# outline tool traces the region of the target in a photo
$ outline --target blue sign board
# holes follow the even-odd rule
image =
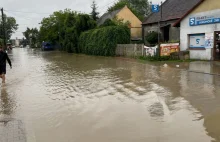
[[[213,17],[204,16],[202,17],[193,17],[189,19],[189,25],[191,26],[195,26],[202,25],[211,24],[220,23],[220,18],[216,18],[212,16]]]
[[[160,7],[158,6],[160,5],[152,5],[152,9],[151,7],[153,13],[155,13],[159,12]]]

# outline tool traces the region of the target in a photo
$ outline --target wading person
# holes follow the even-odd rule
[[[6,54],[3,50],[3,48],[0,44],[0,78],[2,78],[2,83],[5,83],[5,79],[6,69],[6,59],[12,69],[12,65],[10,60],[7,54],[7,52]]]

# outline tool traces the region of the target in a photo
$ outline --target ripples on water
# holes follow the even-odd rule
[[[32,140],[40,141],[67,142],[71,141],[82,142],[109,142],[121,142],[170,141],[210,141],[214,138],[220,141],[218,133],[215,129],[209,128],[211,133],[207,135],[204,127],[209,127],[209,122],[203,123],[205,117],[210,115],[206,113],[215,107],[217,114],[220,102],[220,97],[216,94],[220,94],[219,85],[213,82],[213,76],[207,77],[182,70],[147,64],[141,64],[137,62],[130,62],[116,58],[112,58],[96,57],[80,55],[73,55],[56,52],[46,52],[42,53],[38,51],[19,49],[15,49],[11,55],[14,65],[14,69],[9,71],[8,75],[9,85],[13,88],[9,91],[17,95],[12,97],[19,98],[8,102],[14,112],[10,112],[10,114],[22,114],[27,122],[26,127],[34,132],[28,133],[28,137]],[[213,102],[213,98],[215,101],[211,108],[205,102]],[[200,98],[206,98],[210,100],[200,100]],[[208,83],[203,81],[208,79]],[[215,78],[214,82],[220,78]],[[3,98],[1,102],[6,102]],[[193,95],[198,97],[196,99]],[[17,105],[20,106],[18,110]]]

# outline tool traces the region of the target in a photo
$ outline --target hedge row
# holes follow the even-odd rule
[[[106,27],[90,30],[81,34],[79,40],[79,49],[81,53],[92,55],[107,56],[114,56],[115,54],[117,44],[126,44],[130,43],[130,32],[129,28],[122,26],[109,26],[107,27]]]

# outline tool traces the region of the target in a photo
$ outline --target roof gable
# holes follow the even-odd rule
[[[103,14],[98,20],[97,22],[99,26],[103,24],[107,19],[112,19],[123,9],[118,9],[120,10],[117,10]]]
[[[115,15],[119,18],[117,19],[123,19],[124,22],[128,22],[126,21],[130,22],[131,26],[134,27],[141,27],[142,22],[141,22],[137,16],[126,6],[122,9],[121,10],[121,11]]]
[[[198,4],[201,0],[167,0],[160,6],[160,10],[162,6],[162,17],[161,21],[166,21],[170,20],[179,19],[183,17],[186,13]],[[153,13],[142,23],[144,24],[148,24],[155,23],[159,21],[161,17],[161,12],[157,12],[159,13]]]

